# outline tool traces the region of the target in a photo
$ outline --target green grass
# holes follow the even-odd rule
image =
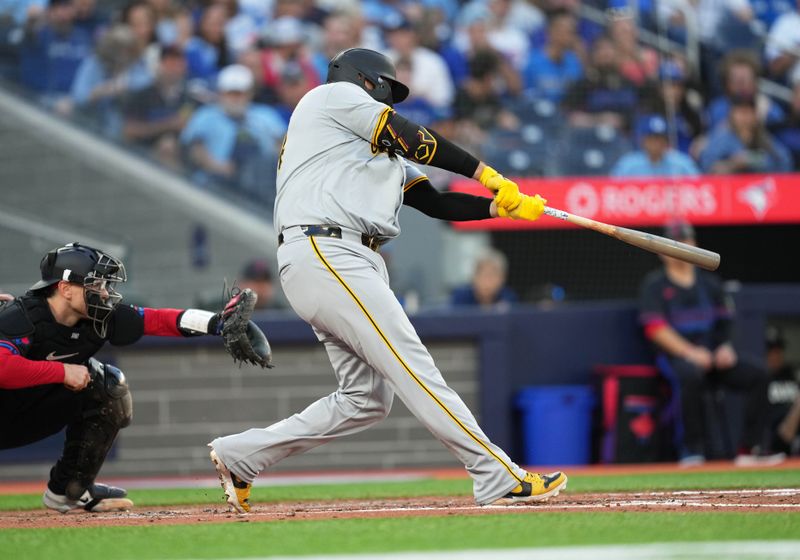
[[[734,470],[723,472],[683,472],[664,474],[611,475],[597,476],[570,476],[567,492],[655,491],[662,490],[719,489],[785,487],[800,487],[800,470]],[[471,495],[471,483],[469,479],[441,480],[426,479],[417,481],[313,485],[270,487],[254,487],[251,500],[255,504],[285,501],[313,500],[369,499],[426,496],[448,496]],[[173,505],[220,502],[221,490],[215,488],[182,489],[132,490],[129,495],[137,506]],[[36,509],[41,507],[41,494],[36,494],[0,495],[0,510]]]
[[[56,558],[60,560],[98,558],[106,560],[129,559],[225,558],[254,556],[405,551],[420,551],[534,547],[562,545],[644,543],[672,541],[747,540],[797,539],[797,516],[777,514],[717,513],[635,513],[609,512],[595,514],[531,513],[504,515],[332,520],[322,521],[289,521],[262,523],[233,523],[217,525],[81,528],[62,528],[45,530],[9,530],[0,532],[0,547],[4,558]]]
[[[654,511],[633,512],[586,510],[563,512],[535,511],[474,516],[454,515],[368,519],[293,520],[260,522],[244,517],[232,523],[188,525],[159,525],[157,519],[149,526],[80,527],[80,516],[72,516],[68,522],[77,526],[46,529],[0,529],[0,558],[79,560],[95,557],[105,560],[236,558],[255,556],[431,551],[603,544],[638,544],[674,541],[798,540],[800,512],[680,511]],[[679,472],[675,473],[570,477],[569,492],[587,492],[800,487],[800,470],[733,470],[725,472]],[[438,495],[442,496],[471,495],[469,479],[445,480],[428,479],[419,481],[294,486],[288,487],[255,487],[252,498],[256,506],[281,501],[364,499]],[[216,488],[132,490],[130,494],[138,506],[221,503],[221,491]],[[14,496],[0,496],[0,510],[41,508],[40,493]]]

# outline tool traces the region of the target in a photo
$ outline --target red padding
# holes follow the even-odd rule
[[[178,327],[178,318],[184,310],[178,309],[160,309],[144,308],[144,334],[156,336],[183,336]]]

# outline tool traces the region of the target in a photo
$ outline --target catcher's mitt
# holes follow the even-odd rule
[[[271,363],[272,358],[270,345],[265,335],[257,325],[250,320],[258,296],[249,288],[234,293],[220,314],[221,327],[220,332],[225,348],[235,361],[239,363],[246,362],[266,368],[273,367]]]

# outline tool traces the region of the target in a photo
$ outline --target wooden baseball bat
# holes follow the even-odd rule
[[[544,214],[556,218],[564,220],[581,227],[599,232],[634,246],[659,254],[670,256],[696,265],[710,271],[716,270],[720,263],[720,255],[714,252],[652,234],[608,224],[580,216],[561,210],[545,206]]]

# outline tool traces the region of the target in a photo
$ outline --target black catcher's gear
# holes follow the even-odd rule
[[[51,473],[51,478],[64,484],[66,497],[76,501],[93,483],[114,441],[119,430],[129,425],[132,418],[133,410],[132,400],[124,374],[117,368],[90,357],[87,364],[92,381],[90,391],[86,392],[85,398],[89,401],[84,409],[81,421],[68,425],[63,456],[58,462]]]
[[[409,95],[409,87],[397,80],[395,67],[389,58],[382,54],[372,50],[361,48],[352,48],[341,52],[332,59],[328,67],[327,83],[349,82],[357,85],[366,91],[374,99],[391,107],[395,103],[401,102]],[[374,89],[368,90],[363,82],[365,78],[374,85]]]
[[[127,278],[124,266],[121,261],[100,250],[81,245],[76,242],[51,251],[42,259],[40,266],[42,279],[31,287],[29,291],[36,291],[54,284],[62,280],[82,284],[85,289],[85,295],[88,316],[93,322],[95,330],[99,337],[105,338],[109,314],[122,299],[122,295],[115,291],[116,282],[125,282]]]

